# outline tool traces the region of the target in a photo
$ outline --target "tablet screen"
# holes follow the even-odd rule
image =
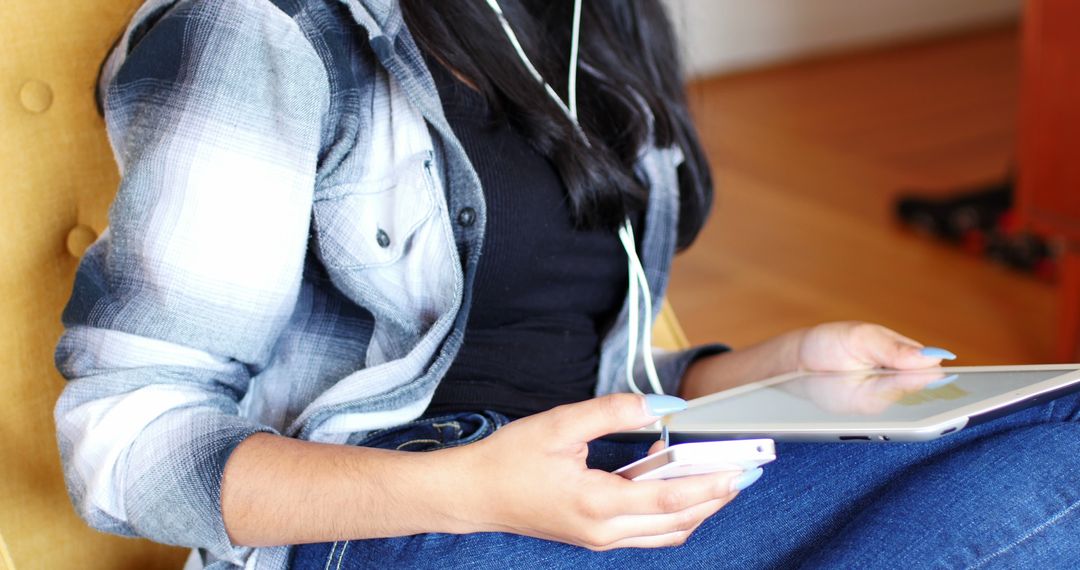
[[[904,422],[924,419],[1014,391],[1074,371],[1074,368],[1044,370],[957,372],[936,369],[928,371],[868,371],[833,373],[809,373],[773,384],[751,389],[736,389],[709,397],[673,417],[669,425],[674,429],[690,430],[694,426],[714,426],[718,423],[734,428],[741,424],[773,423],[818,425],[831,423]]]

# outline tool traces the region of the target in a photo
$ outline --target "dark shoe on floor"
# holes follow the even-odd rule
[[[985,256],[1008,267],[1033,274],[1044,280],[1053,280],[1057,272],[1056,256],[1046,240],[1019,227],[1013,208],[1013,184],[1011,180],[1003,183],[942,198],[921,196],[917,193],[901,197],[896,203],[896,215],[902,223],[922,232],[958,245],[971,253]]]
[[[896,213],[901,222],[941,239],[960,243],[971,230],[989,232],[998,224],[999,220],[1012,206],[1013,187],[1011,181],[1002,184],[943,198],[933,198],[911,195],[899,198],[896,207]]]

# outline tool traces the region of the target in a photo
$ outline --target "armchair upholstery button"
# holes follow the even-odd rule
[[[38,114],[44,112],[50,108],[53,102],[53,92],[49,85],[39,80],[31,80],[24,84],[20,90],[19,96],[22,106],[32,113]]]
[[[80,259],[90,245],[94,243],[98,236],[96,232],[90,227],[83,225],[76,225],[68,234],[66,243],[68,252],[73,256]]]

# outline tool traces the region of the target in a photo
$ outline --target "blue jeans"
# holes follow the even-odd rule
[[[1080,568],[1080,395],[1071,395],[923,444],[777,443],[777,461],[766,466],[762,479],[705,522],[684,546],[658,549],[625,549],[598,553],[583,548],[511,534],[487,533],[464,535],[430,534],[397,538],[302,545],[293,548],[293,569],[419,568],[951,568]],[[420,451],[464,444],[485,437],[509,420],[490,411],[419,420],[401,427],[372,434],[360,445]],[[643,456],[649,444],[599,440],[590,445],[589,465],[611,470]]]

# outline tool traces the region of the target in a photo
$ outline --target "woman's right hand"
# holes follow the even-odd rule
[[[458,515],[470,519],[469,532],[508,532],[572,544],[599,551],[627,547],[648,548],[681,545],[701,523],[736,497],[739,482],[745,485],[755,480],[759,473],[723,472],[669,480],[632,482],[617,475],[586,467],[589,441],[614,432],[638,429],[659,419],[649,411],[645,396],[618,394],[560,407],[513,422],[477,443],[452,450],[471,485],[461,492]]]

